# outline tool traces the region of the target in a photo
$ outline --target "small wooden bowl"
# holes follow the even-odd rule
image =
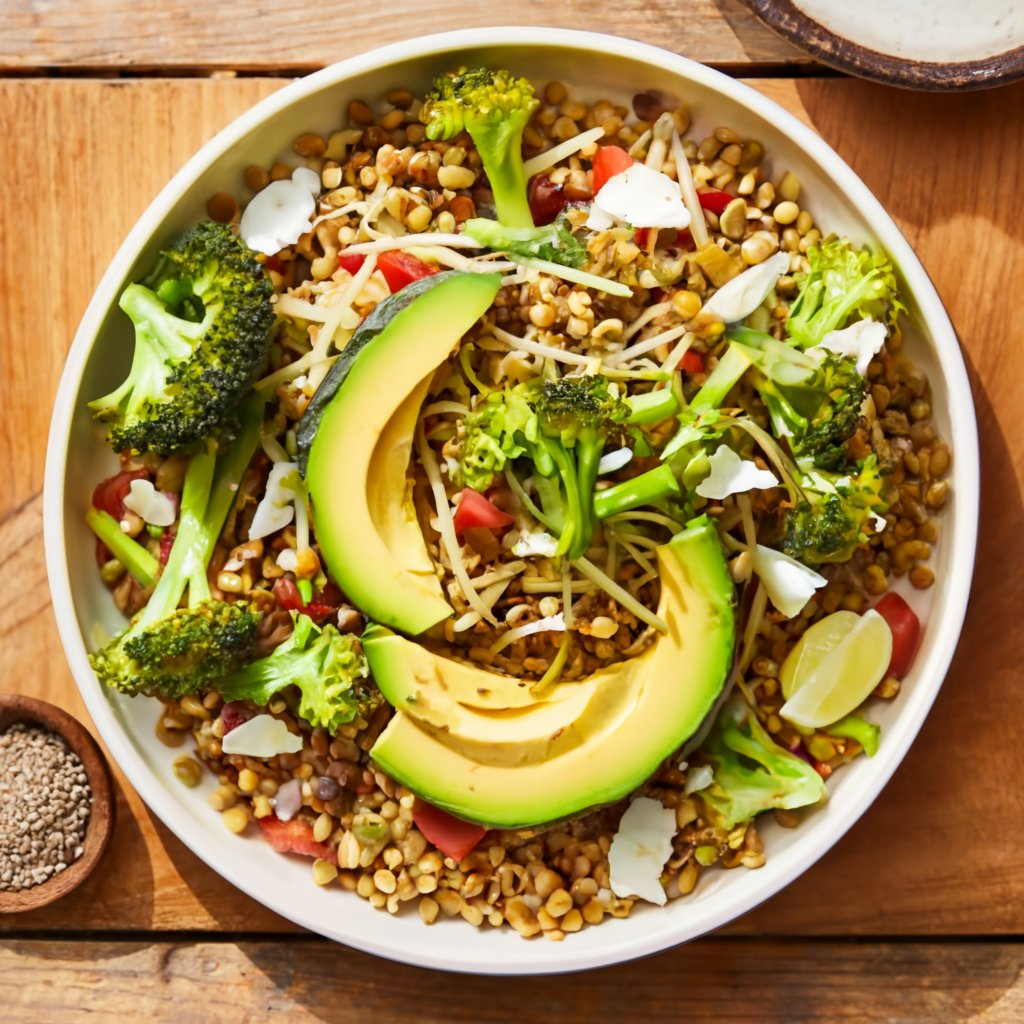
[[[87,729],[67,712],[49,703],[28,696],[0,694],[0,733],[16,722],[40,726],[61,737],[82,762],[92,793],[93,800],[81,856],[63,871],[40,884],[17,892],[0,890],[0,913],[11,913],[31,910],[51,903],[77,887],[91,872],[105,851],[113,829],[115,810],[112,781],[106,758]]]

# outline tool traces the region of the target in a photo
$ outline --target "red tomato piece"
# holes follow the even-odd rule
[[[294,853],[336,863],[336,850],[332,847],[314,840],[312,827],[299,819],[293,819],[287,822],[279,820],[274,814],[266,817],[256,819],[263,833],[264,837],[278,853]]]
[[[642,249],[647,249],[650,241],[652,231],[656,231],[656,229],[648,228],[639,228],[635,230],[634,237],[635,244]]]
[[[253,717],[253,713],[243,701],[231,701],[224,704],[220,712],[220,717],[223,723],[223,731],[225,735]]]
[[[280,577],[274,583],[272,592],[279,606],[285,610],[292,611],[298,611],[302,609],[304,603],[296,585],[294,581],[285,577]]]
[[[617,146],[600,146],[592,159],[592,183],[593,193],[596,197],[610,178],[626,170],[633,165],[634,161],[625,150]]]
[[[437,268],[426,263],[407,253],[396,250],[382,252],[378,258],[377,267],[381,272],[385,279],[391,292],[395,293],[414,281],[434,274],[438,272]]]
[[[684,355],[680,364],[683,371],[689,374],[695,374],[704,372],[704,359],[701,353],[688,349]]]
[[[342,252],[339,256],[339,266],[354,276],[362,266],[366,259],[365,255]]]
[[[158,560],[160,565],[166,565],[176,535],[176,531],[171,529],[165,529],[163,533],[160,537],[159,552]]]
[[[462,820],[439,808],[417,798],[413,810],[413,820],[420,832],[444,854],[456,860],[461,860],[473,850],[487,832],[485,827]]]
[[[888,674],[898,679],[904,678],[912,665],[920,639],[921,625],[916,613],[902,597],[895,593],[886,593],[873,608],[885,619],[893,635],[893,645]]]
[[[124,515],[125,510],[123,502],[130,490],[131,482],[136,479],[148,478],[149,472],[144,469],[129,471],[123,471],[101,482],[95,487],[92,497],[92,503],[95,508],[106,512],[119,521]]]
[[[483,495],[469,488],[464,488],[454,515],[455,532],[460,535],[468,528],[479,527],[495,530],[501,530],[513,524],[514,518],[497,507]]]
[[[528,201],[535,226],[544,226],[554,222],[566,204],[567,200],[563,187],[552,182],[545,172],[531,177],[528,184]]]
[[[717,216],[721,215],[727,207],[736,197],[724,191],[718,190],[706,190],[708,191],[698,192],[698,200],[700,205],[703,209],[713,213]]]

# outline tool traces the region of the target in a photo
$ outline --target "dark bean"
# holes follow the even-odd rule
[[[340,791],[337,781],[328,775],[318,777],[316,784],[315,792],[317,797],[324,802],[336,799]]]

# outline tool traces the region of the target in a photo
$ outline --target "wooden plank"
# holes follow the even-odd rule
[[[253,4],[244,0],[221,0],[215,8],[182,0],[79,0],[7,0],[0,9],[0,70],[83,67],[117,71],[163,67],[253,70],[310,70],[394,41],[419,37],[445,29],[513,25],[579,28],[622,35],[659,45],[707,63],[737,67],[754,63],[807,64],[811,61],[761,24],[740,0],[629,0],[613,5],[596,5],[574,0],[523,0],[513,8],[497,0],[461,5],[456,16],[446,5],[398,0],[389,5],[386,18],[376,5],[345,2],[322,4],[306,19],[282,4]]]
[[[916,746],[877,804],[827,858],[781,895],[730,927],[732,932],[787,934],[1019,934],[1024,926],[1024,874],[1019,853],[1024,839],[1024,793],[1011,781],[1024,776],[1023,754],[1015,729],[1024,714],[1024,688],[1018,684],[1024,644],[1016,613],[1024,598],[1021,491],[1024,480],[1024,378],[1012,299],[1024,274],[1024,177],[1024,87],[960,97],[933,97],[894,92],[862,82],[832,81],[767,81],[758,86],[818,128],[876,191],[915,244],[954,317],[972,368],[983,440],[983,526],[971,613],[955,667]],[[0,235],[18,255],[0,262],[0,464],[7,470],[0,498],[0,552],[9,599],[0,603],[0,686],[57,701],[80,715],[83,709],[60,653],[45,590],[39,497],[49,407],[64,353],[92,288],[125,232],[158,188],[197,146],[234,115],[282,84],[280,80],[151,80],[111,81],[0,81],[0,116],[7,128],[0,172]],[[0,922],[0,929],[217,929],[254,932],[287,930],[291,927],[227,886],[152,819],[129,790],[120,797],[120,822],[109,857],[83,889],[51,908]]]
[[[859,1021],[914,1021],[1007,1024],[1024,1016],[1024,949],[1011,943],[829,943],[716,940],[699,942],[641,962],[590,973],[529,980],[462,977],[454,983],[449,975],[390,963],[317,941],[179,944],[139,942],[9,941],[0,948],[0,988],[15,1019],[70,1022],[102,1020],[106,1024],[132,1024],[140,1020],[181,1024],[236,1024],[285,1014],[289,1024],[314,1024],[323,1020],[388,1022],[415,1019],[421,1024],[500,1024],[538,1019],[568,1021],[663,1021],[679,1019],[760,1022]]]

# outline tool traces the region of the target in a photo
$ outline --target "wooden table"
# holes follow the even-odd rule
[[[312,7],[186,0],[5,0],[0,11],[0,352],[0,563],[5,594],[0,606],[0,688],[43,696],[88,719],[60,651],[43,568],[41,489],[49,411],[67,347],[98,278],[130,226],[169,175],[217,129],[291,76],[388,41],[449,27],[508,23],[589,27],[649,40],[741,76],[801,117],[836,148],[893,214],[930,271],[960,333],[973,382],[982,442],[982,528],[971,610],[955,664],[921,736],[885,793],[829,857],[778,896],[715,936],[647,960],[593,974],[531,981],[461,978],[385,963],[303,933],[222,882],[155,820],[121,777],[118,828],[106,860],[81,890],[48,909],[0,920],[0,1018],[18,1021],[248,1021],[283,1012],[290,1023],[338,1019],[448,1021],[577,1020],[862,1021],[1024,1021],[1024,742],[1024,679],[1022,482],[1024,478],[1024,359],[1021,304],[1024,255],[1024,86],[960,97],[910,94],[840,77],[815,65],[760,27],[736,0],[628,0],[594,4],[524,0],[514,9],[486,0],[457,15],[437,0],[394,0],[385,19],[375,5],[325,1]]]

